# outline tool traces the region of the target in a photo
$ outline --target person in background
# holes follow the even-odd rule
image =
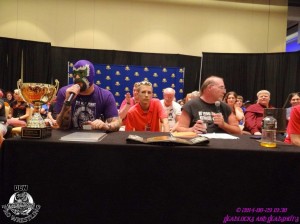
[[[181,99],[176,102],[182,107],[185,103],[185,99]]]
[[[119,114],[121,120],[122,118],[122,123],[125,124],[126,122],[126,116],[129,109],[137,103],[138,103],[138,91],[137,91],[139,84],[139,82],[135,82],[133,88],[133,97],[131,97],[130,92],[126,93],[125,98],[122,102],[120,107]]]
[[[138,94],[139,103],[135,104],[128,112],[125,127],[125,131],[149,131],[158,132],[162,130],[165,132],[170,132],[167,116],[160,102],[160,100],[152,98],[153,96],[153,88],[151,83],[147,81],[142,81],[139,85],[137,90]],[[161,129],[161,123],[163,127]]]
[[[4,92],[0,87],[0,99],[3,99],[3,102],[4,100],[3,96],[4,98]]]
[[[81,129],[85,128],[111,132],[120,130],[120,121],[116,104],[115,99],[111,92],[105,89],[103,89],[94,84],[95,69],[92,63],[86,60],[78,60],[73,67],[74,83],[59,89],[54,110],[58,114],[56,120],[60,129],[68,129],[72,128]]]
[[[54,128],[58,128],[58,126],[56,120],[57,115],[54,109],[55,108],[56,100],[56,96],[54,96],[50,102],[49,109],[47,114],[47,118],[45,120],[46,124],[49,125]]]
[[[7,91],[5,96],[4,101],[8,103],[9,104],[10,104],[14,101],[13,94],[11,91]]]
[[[266,90],[260,90],[257,94],[257,103],[255,104],[250,105],[246,110],[245,115],[245,127],[246,131],[248,131],[253,135],[261,135],[262,124],[262,120],[264,116],[264,109],[267,108],[274,108],[274,107],[270,105],[270,92]]]
[[[298,92],[296,93],[291,93],[290,99],[290,103],[291,107],[287,108],[286,111],[286,118],[289,122],[290,118],[290,115],[292,107],[293,107],[300,104],[300,93]]]
[[[250,100],[246,100],[243,104],[243,108],[245,108],[244,113],[245,113],[247,108],[251,105],[253,104]]]
[[[191,95],[191,93],[187,93],[185,99],[184,97],[185,103],[186,103],[191,100],[192,93]]]
[[[238,94],[236,102],[236,106],[240,107],[242,110],[244,114],[246,110],[246,108],[244,106],[243,100],[243,96],[239,95]]]
[[[170,131],[173,131],[173,129],[178,121],[181,114],[181,107],[178,103],[174,101],[175,95],[175,90],[171,88],[165,88],[163,91],[163,99],[161,100],[160,101],[168,117],[168,120]]]
[[[242,108],[236,105],[237,99],[238,96],[236,92],[232,91],[231,91],[227,93],[224,98],[224,102],[228,104],[230,107],[238,122],[240,127],[242,131],[244,127],[244,121],[245,119],[244,114]]]
[[[182,109],[182,113],[178,122],[177,131],[181,131],[185,132],[190,131],[197,133],[207,133],[205,132],[214,133],[222,133],[241,134],[241,130],[239,127],[238,122],[236,118],[232,112],[229,106],[223,102],[221,102],[226,92],[226,89],[224,83],[223,78],[216,76],[209,76],[203,83],[201,87],[201,93],[200,97],[192,100],[188,102],[184,105]],[[220,106],[216,106],[217,103]]]
[[[201,97],[200,96],[200,92],[198,91],[194,91],[191,93],[191,97],[189,98],[194,99]]]
[[[30,107],[23,99],[20,94],[20,93],[19,89],[15,89],[14,92],[14,100],[10,105],[10,111],[8,117],[7,124],[13,127],[26,127],[27,125],[27,119],[31,114],[32,112]]]
[[[48,118],[47,117],[48,111],[49,111],[49,107],[48,102],[47,104],[43,104],[41,107],[40,112],[41,117],[44,119]]]
[[[2,144],[2,143],[4,139],[4,135],[6,134],[7,130],[7,123],[6,125],[7,120],[6,116],[4,100],[2,99],[3,95],[3,93],[0,89],[0,149]]]
[[[287,134],[284,142],[288,144],[292,144],[298,146],[300,146],[300,105],[297,105],[293,107],[291,111],[291,114],[287,129]]]

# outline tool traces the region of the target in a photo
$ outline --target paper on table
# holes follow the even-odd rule
[[[210,139],[239,139],[239,137],[238,137],[224,133],[208,133],[206,134],[201,134],[199,135],[204,136]]]
[[[100,141],[108,134],[101,132],[75,132],[64,136],[60,138],[60,140],[67,141],[76,141],[91,142],[95,142]]]

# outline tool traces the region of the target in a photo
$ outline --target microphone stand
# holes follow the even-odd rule
[[[287,103],[290,101],[290,96],[291,98],[292,93],[290,93],[287,98],[282,108],[284,108],[282,109],[286,108]]]

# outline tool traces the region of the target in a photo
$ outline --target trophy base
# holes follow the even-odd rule
[[[39,128],[35,128],[23,127],[21,133],[21,138],[34,139],[41,139],[46,138],[51,136],[51,131],[52,131],[51,127]]]

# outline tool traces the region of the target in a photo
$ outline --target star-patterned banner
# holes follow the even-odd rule
[[[163,89],[170,87],[176,90],[176,100],[183,99],[184,77],[185,68],[173,67],[138,66],[130,65],[112,65],[94,64],[95,69],[95,73],[94,83],[100,87],[108,90],[114,94],[116,101],[118,109],[124,99],[126,93],[128,92],[132,95],[133,86],[135,82],[148,81],[152,83],[153,89],[154,97],[159,99],[163,99]],[[69,61],[68,66],[68,83],[71,84],[73,83],[73,63]]]

